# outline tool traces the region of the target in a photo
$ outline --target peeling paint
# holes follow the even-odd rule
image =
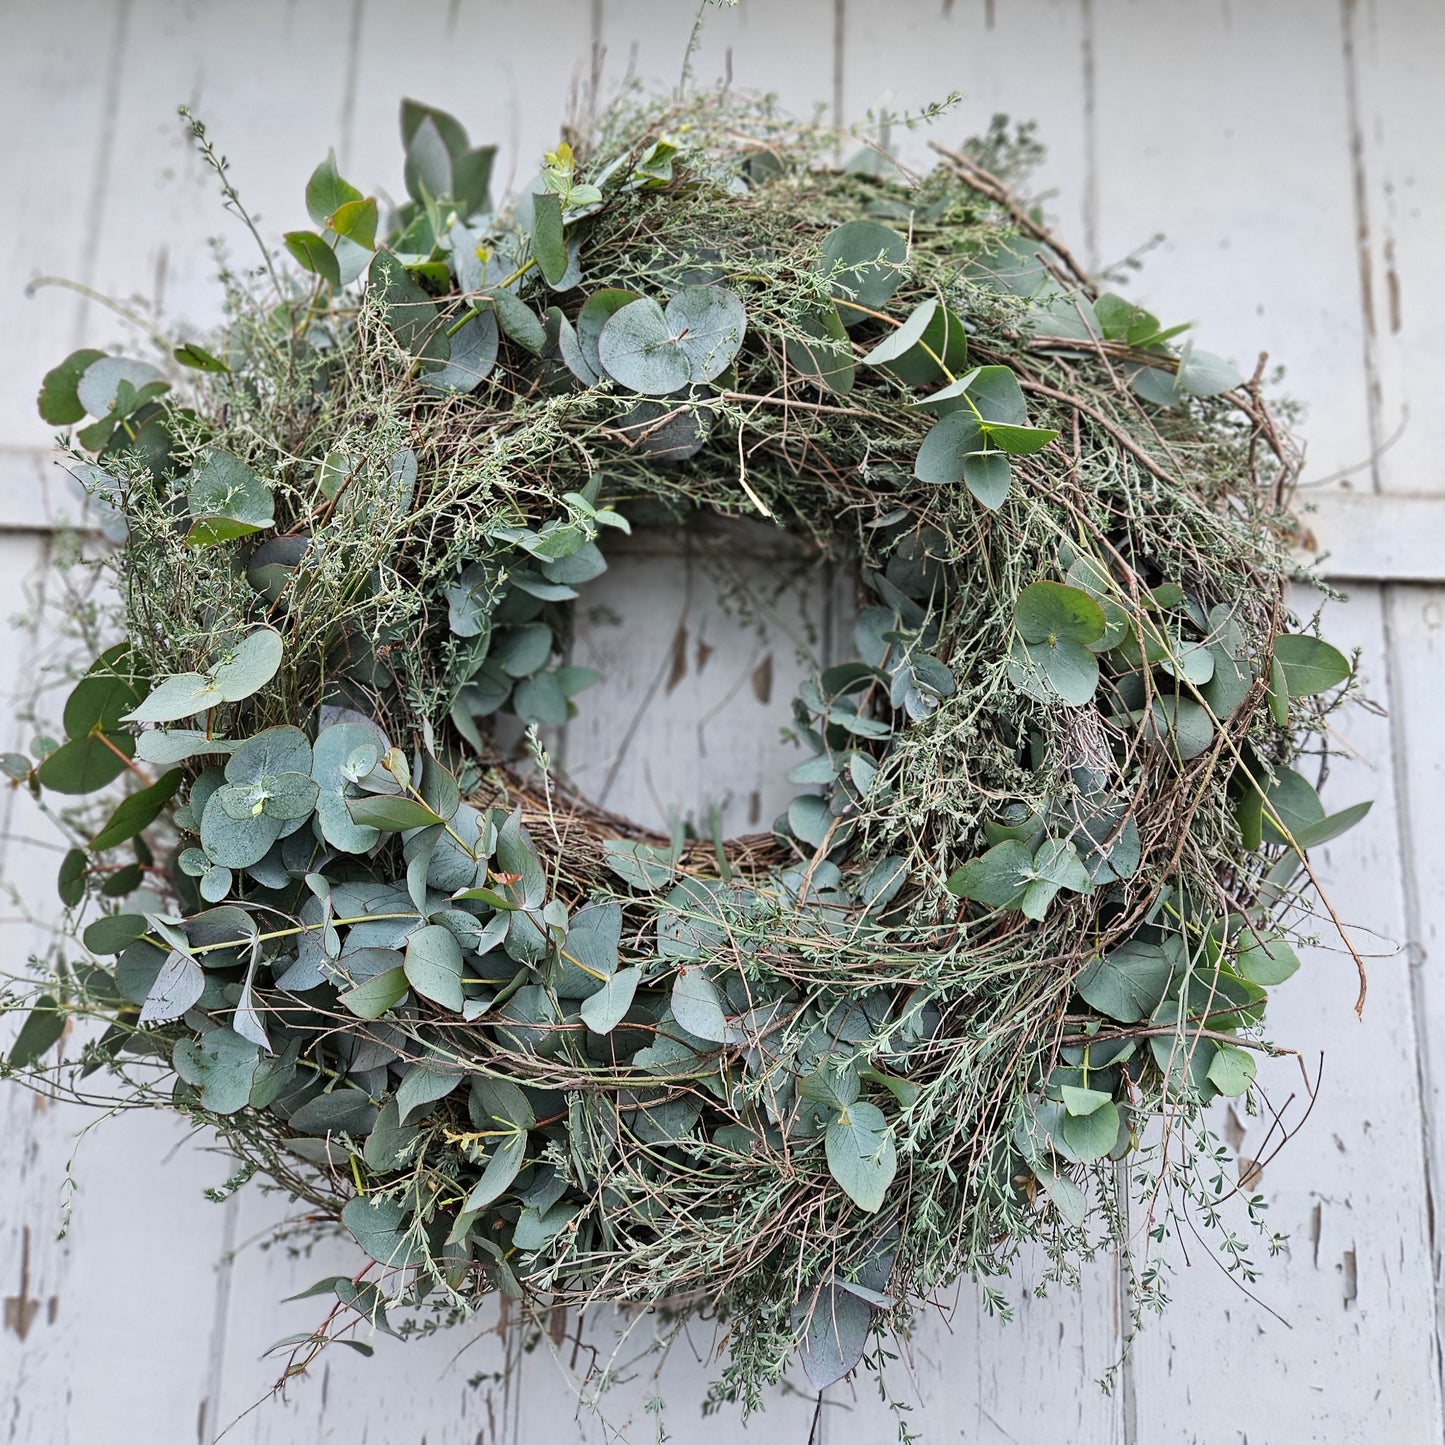
[[[20,1285],[18,1294],[6,1298],[4,1302],[4,1324],[6,1329],[13,1330],[22,1342],[26,1340],[40,1306],[40,1301],[30,1296],[30,1267],[31,1233],[27,1225],[22,1227],[22,1241]]]

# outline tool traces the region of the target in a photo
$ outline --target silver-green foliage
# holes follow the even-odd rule
[[[1021,1240],[1044,1239],[1063,1274],[1111,1228],[1112,1160],[1207,1196],[1191,1160],[1141,1146],[1147,1119],[1192,1120],[1210,1099],[1250,1089],[1266,993],[1300,965],[1278,920],[1307,850],[1350,825],[1291,764],[1351,676],[1346,658],[1284,616],[1283,491],[1295,460],[1238,374],[1088,279],[963,161],[915,185],[822,165],[827,142],[750,110],[620,118],[582,156],[561,145],[518,204],[493,208],[490,157],[449,114],[405,103],[406,201],[390,218],[324,161],[306,189],[314,229],[285,237],[302,275],[231,293],[230,323],[209,351],[188,342],[170,359],[194,373],[185,402],[152,364],[78,351],[44,378],[40,411],[73,441],[128,538],[109,560],[126,600],[126,637],[92,664],[65,706],[64,739],[4,767],[37,789],[84,796],[134,775],[132,790],[66,856],[58,882],[94,962],[49,979],[9,1057],[18,1069],[46,1059],[67,1011],[99,1013],[111,1026],[80,1058],[83,1072],[158,1055],[175,1069],[174,1103],[221,1128],[231,1147],[348,1227],[366,1253],[462,1307],[494,1287],[529,1301],[709,1294],[738,1320],[722,1389],[754,1402],[796,1342],[819,1387],[850,1371],[890,1313],[960,1274],[1005,1268]],[[569,606],[606,567],[607,539],[637,501],[772,518],[854,566],[860,590],[852,657],[810,679],[792,705],[798,796],[763,841],[632,837],[498,766],[487,720],[563,725],[596,675],[565,662]],[[327,1293],[376,1317],[377,1300],[327,1280]]]

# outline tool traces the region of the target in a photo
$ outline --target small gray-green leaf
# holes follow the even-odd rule
[[[620,970],[607,980],[603,987],[582,1001],[580,1008],[580,1016],[589,1029],[596,1034],[604,1035],[612,1031],[625,1016],[630,1008],[641,977],[640,969],[633,967]]]
[[[343,1223],[367,1255],[382,1265],[399,1268],[419,1264],[425,1256],[423,1244],[401,1228],[408,1215],[408,1207],[396,1200],[367,1195],[353,1198],[343,1208],[341,1217]]]
[[[420,995],[454,1012],[460,1013],[465,1002],[461,982],[463,960],[460,947],[451,931],[441,925],[432,924],[419,929],[408,936],[406,943],[405,974],[413,989]]]
[[[183,1015],[200,999],[205,987],[205,977],[200,964],[187,954],[174,949],[166,958],[146,996],[139,1018],[140,1024],[168,1022]]]
[[[730,1032],[719,991],[701,966],[679,968],[671,993],[671,1005],[674,1016],[682,1027],[698,1038],[719,1043],[727,1041]]]
[[[874,1213],[881,1207],[896,1171],[897,1160],[892,1131],[880,1110],[866,1101],[859,1101],[842,1110],[826,1129],[825,1150],[830,1172],[835,1180],[860,1208]]]

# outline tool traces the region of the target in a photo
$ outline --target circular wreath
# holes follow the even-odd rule
[[[78,1081],[103,1065],[136,1093],[210,1125],[242,1160],[348,1228],[375,1267],[328,1285],[363,1322],[425,1300],[462,1313],[495,1288],[535,1306],[637,1300],[727,1315],[729,1361],[716,1390],[754,1403],[796,1350],[820,1388],[857,1365],[875,1331],[953,1278],[1005,1271],[1024,1241],[1043,1240],[1061,1273],[1118,1230],[1116,1160],[1171,1208],[1214,1213],[1223,1192],[1200,1116],[1209,1099],[1251,1090],[1266,991],[1298,967],[1284,925],[1310,847],[1342,829],[1295,763],[1351,675],[1347,660],[1286,613],[1293,453],[1259,386],[1087,276],[995,177],[1028,145],[1000,129],[915,178],[873,152],[843,170],[825,163],[836,139],[715,98],[665,111],[618,113],[578,152],[563,143],[519,202],[493,207],[490,159],[445,112],[403,104],[407,200],[389,217],[324,162],[305,191],[312,222],[252,276],[227,273],[228,322],[208,350],[170,337],[160,365],[82,350],[45,377],[41,414],[68,428],[77,469],[120,541],[104,560],[123,599],[122,631],[69,693],[63,738],[5,766],[37,791],[84,795],[123,779],[129,791],[94,827],[78,812],[59,888],[91,959],[59,964],[31,1009],[10,1064]],[[764,836],[649,835],[570,792],[532,731],[530,769],[503,760],[487,719],[511,713],[531,729],[566,723],[594,676],[566,662],[570,604],[606,566],[607,536],[646,511],[678,528],[700,513],[761,517],[854,569],[854,653],[806,683],[791,706],[797,797]],[[103,1020],[69,1061],[48,1054],[70,1015]],[[190,124],[234,208],[240,204],[199,123]]]

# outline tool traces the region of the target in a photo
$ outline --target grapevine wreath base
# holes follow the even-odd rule
[[[388,215],[323,162],[306,188],[311,222],[252,275],[227,273],[228,322],[207,348],[172,337],[152,361],[80,351],[47,375],[39,402],[119,541],[98,563],[123,599],[119,634],[69,692],[63,733],[5,767],[54,806],[74,838],[59,885],[84,952],[64,948],[37,989],[9,1065],[86,1092],[94,1072],[213,1128],[241,1160],[346,1227],[374,1265],[333,1281],[335,1333],[428,1308],[459,1318],[497,1289],[537,1310],[598,1302],[667,1302],[725,1319],[726,1359],[716,1393],[755,1404],[797,1351],[819,1388],[848,1373],[915,1301],[960,1276],[1005,1272],[1025,1241],[1042,1241],[1061,1276],[1123,1228],[1114,1184],[1122,1160],[1157,1230],[1195,1210],[1217,1226],[1231,1267],[1250,1267],[1216,1209],[1224,1189],[1200,1114],[1213,1097],[1251,1094],[1267,991],[1297,968],[1288,919],[1309,919],[1307,852],[1359,815],[1327,816],[1304,770],[1321,771],[1324,715],[1349,682],[1350,664],[1285,611],[1294,455],[1251,381],[1085,274],[994,176],[1027,159],[1028,142],[1000,128],[916,178],[872,151],[844,170],[827,163],[837,139],[715,95],[665,110],[618,112],[578,150],[561,144],[520,202],[493,208],[490,158],[449,114],[404,103],[406,203]],[[534,731],[566,722],[593,676],[566,661],[570,604],[605,567],[608,533],[649,510],[677,527],[705,513],[768,519],[857,575],[856,656],[817,673],[792,704],[796,799],[765,836],[724,841],[693,825],[653,838],[568,792]],[[529,727],[531,769],[506,763],[489,727],[503,713]],[[99,1020],[66,1049],[51,1053],[68,1017]],[[125,795],[94,814],[80,798],[119,782]],[[1161,1286],[1149,1260],[1134,1281],[1144,1302]],[[224,164],[191,126],[238,211]]]

